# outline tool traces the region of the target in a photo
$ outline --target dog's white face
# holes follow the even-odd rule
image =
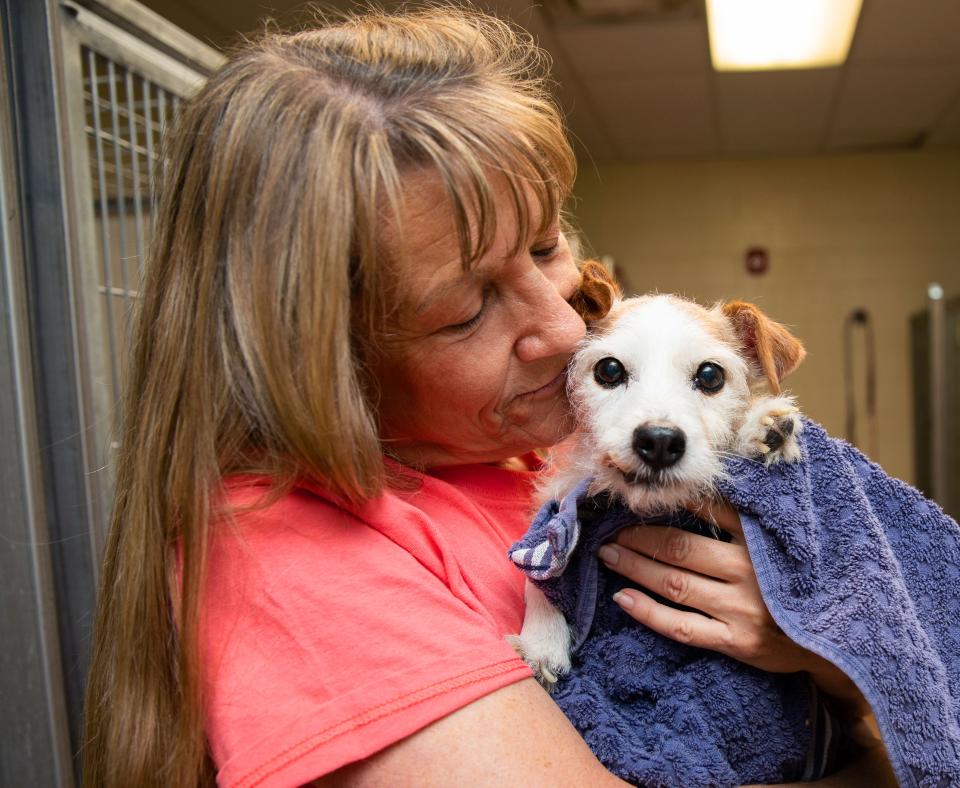
[[[708,310],[692,302],[669,296],[649,296],[620,301],[589,335],[575,355],[568,376],[568,387],[580,426],[574,453],[580,470],[587,468],[596,478],[596,487],[621,495],[629,507],[639,512],[671,508],[709,493],[722,470],[722,457],[729,451],[750,402],[749,367],[738,353],[736,337],[719,309]]]

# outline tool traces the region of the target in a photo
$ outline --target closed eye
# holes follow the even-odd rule
[[[464,333],[476,327],[481,321],[488,302],[489,290],[484,288],[483,296],[483,300],[480,308],[475,315],[464,322],[447,326],[444,330],[460,333]]]
[[[559,239],[554,239],[548,244],[531,250],[531,255],[534,259],[541,260],[548,260],[556,254],[559,248]]]

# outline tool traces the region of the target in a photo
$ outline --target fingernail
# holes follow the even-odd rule
[[[621,591],[613,595],[613,600],[623,608],[628,610],[633,608],[634,604],[634,601],[631,596]]]
[[[609,545],[604,545],[599,549],[598,554],[602,561],[609,565],[614,566],[618,563],[620,555],[619,551],[616,547]]]

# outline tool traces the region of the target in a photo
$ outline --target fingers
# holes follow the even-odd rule
[[[613,598],[631,617],[662,635],[677,641],[720,652],[763,670],[782,672],[802,669],[805,653],[780,630],[766,607],[745,544],[722,542],[673,527],[645,525],[625,529],[618,534],[616,542],[602,546],[598,555],[610,569],[671,602],[693,610],[679,610],[650,598],[642,590],[627,588],[617,593]],[[738,528],[739,520],[733,508],[721,503],[710,505],[721,527]]]
[[[743,530],[739,515],[736,509],[726,501],[718,500],[709,500],[686,503],[685,508],[701,520],[715,525],[734,536],[734,542],[742,542]]]
[[[613,599],[633,618],[661,635],[681,643],[697,647],[720,651],[727,637],[728,627],[724,623],[706,617],[700,614],[677,610],[657,602],[641,592],[625,589],[614,595]]]
[[[742,614],[713,616],[713,609],[707,608],[704,615],[696,611],[679,610],[659,602],[636,589],[624,589],[613,595],[613,600],[633,618],[663,636],[682,643],[723,653],[747,664],[772,672],[793,672],[799,669],[801,648],[791,642],[769,617]],[[722,599],[717,605],[726,607]]]
[[[729,581],[737,581],[751,575],[753,570],[748,554],[743,546],[719,541],[715,539],[690,533],[675,527],[645,525],[625,529],[618,534],[616,542],[620,545],[663,564],[684,568],[708,577]],[[629,575],[633,579],[643,583],[642,578]],[[611,566],[624,575],[624,569]]]
[[[657,562],[640,555],[608,546],[600,550],[601,558],[607,566],[621,574],[634,580],[650,590],[677,604],[701,609],[715,598],[717,581],[706,578],[698,574]],[[615,563],[608,560],[614,558],[613,552],[617,553]]]

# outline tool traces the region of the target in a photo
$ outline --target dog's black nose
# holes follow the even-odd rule
[[[633,438],[633,446],[634,450],[644,463],[654,470],[658,471],[671,466],[680,460],[685,451],[685,434],[681,429],[661,426],[641,426],[635,430]]]

